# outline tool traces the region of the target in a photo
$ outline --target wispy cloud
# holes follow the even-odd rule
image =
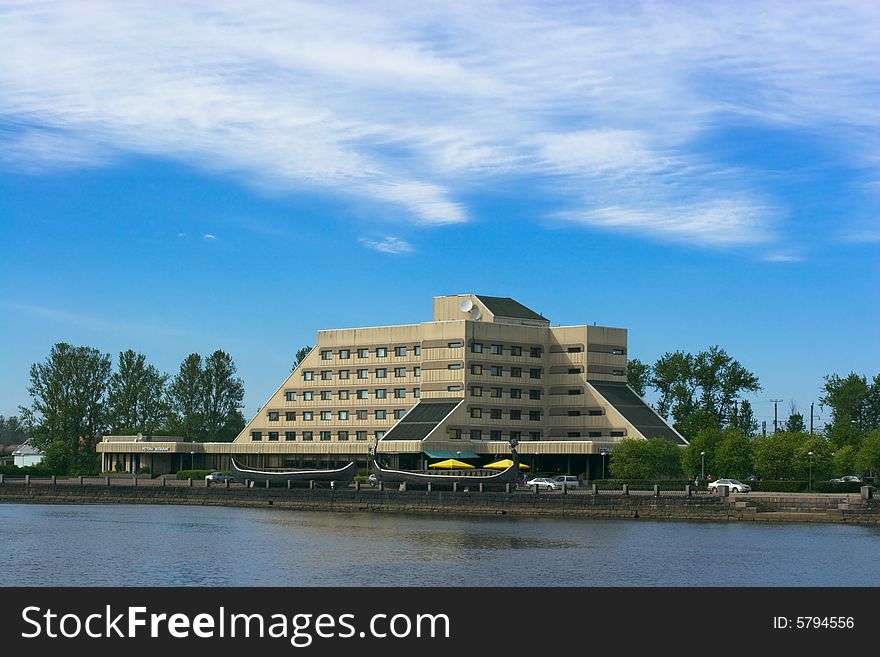
[[[512,9],[510,3],[266,3],[219,0],[210,4],[164,3],[159,13],[149,1],[0,2],[0,165],[30,172],[49,165],[99,166],[127,153],[166,157],[282,190],[316,188],[372,200],[393,220],[437,226],[468,221],[473,212],[464,201],[475,186],[513,179],[569,206],[569,211],[591,225],[695,244],[729,246],[765,243],[780,227],[760,171],[736,170],[714,152],[707,138],[734,118],[784,130],[808,129],[826,139],[855,164],[873,166],[860,146],[880,121],[880,104],[872,93],[880,78],[880,51],[874,42],[880,27],[880,4],[864,2],[732,3],[645,3],[576,5],[525,2]]]
[[[207,233],[203,235],[203,240],[206,241],[216,241],[217,237],[215,235],[208,233]]]
[[[357,240],[368,248],[381,252],[391,254],[397,254],[408,253],[414,251],[414,247],[409,243],[396,237],[389,236],[380,241],[370,240],[362,237]]]
[[[762,259],[767,262],[776,263],[791,263],[803,261],[803,257],[797,254],[781,252],[772,252],[764,255]]]
[[[22,303],[11,300],[0,300],[0,306],[12,313],[27,317],[41,319],[64,325],[75,326],[97,331],[105,331],[130,335],[148,335],[177,336],[184,335],[186,331],[166,325],[137,322],[129,322],[109,319],[63,309]]]

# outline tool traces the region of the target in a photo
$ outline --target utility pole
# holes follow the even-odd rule
[[[765,438],[767,434],[767,424],[766,420],[762,420],[762,433]]]
[[[813,434],[814,426],[813,419],[814,421],[814,404],[815,403],[811,402],[810,407],[810,434]]]
[[[778,419],[777,410],[778,402],[784,401],[780,399],[773,399],[771,400],[774,404],[774,413],[773,430],[774,434],[778,432]]]

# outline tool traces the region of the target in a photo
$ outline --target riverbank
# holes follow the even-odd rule
[[[0,502],[55,504],[146,504],[203,505],[285,509],[289,510],[441,514],[671,519],[675,520],[805,522],[880,524],[880,499],[864,500],[858,495],[788,493],[784,494],[759,493],[726,497],[703,493],[688,496],[683,492],[636,492],[602,491],[596,494],[588,490],[567,493],[517,491],[512,493],[467,491],[385,490],[352,487],[335,490],[323,488],[247,488],[241,485],[207,487],[202,481],[169,481],[164,485],[156,480],[146,480],[93,478],[89,480],[7,480],[0,482]]]

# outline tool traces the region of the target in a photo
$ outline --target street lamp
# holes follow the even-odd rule
[[[705,451],[701,451],[700,453],[701,459],[701,480],[706,478],[705,477]]]
[[[191,470],[194,470],[194,451],[190,451],[191,461]]]
[[[811,493],[812,487],[812,460],[813,452],[809,450],[808,454],[809,458],[809,487],[808,489]]]

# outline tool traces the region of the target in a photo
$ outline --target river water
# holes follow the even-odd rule
[[[0,570],[0,586],[498,586],[880,586],[880,528],[834,524],[701,523],[676,521],[436,516],[368,513],[309,512],[196,506],[0,504],[0,547],[6,563]]]

